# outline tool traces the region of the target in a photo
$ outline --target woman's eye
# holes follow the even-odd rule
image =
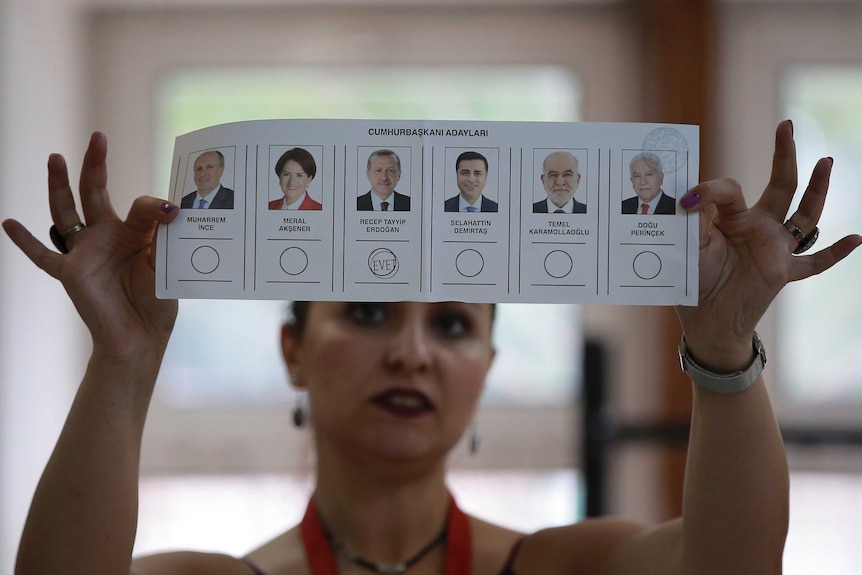
[[[357,302],[350,304],[349,309],[350,318],[354,321],[360,324],[377,324],[382,322],[385,317],[385,304],[369,302]]]
[[[447,337],[455,338],[462,337],[468,334],[470,329],[470,320],[461,314],[452,313],[439,315],[435,320],[436,326],[440,333]]]

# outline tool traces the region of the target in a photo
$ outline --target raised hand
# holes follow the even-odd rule
[[[831,158],[821,159],[816,165],[797,211],[787,218],[787,214],[797,188],[796,154],[791,121],[783,121],[777,128],[771,179],[761,197],[753,207],[747,208],[739,183],[726,179],[705,182],[691,189],[680,202],[686,209],[700,211],[700,293],[698,307],[677,307],[690,349],[705,364],[731,371],[747,365],[752,355],[752,333],[761,317],[780,290],[789,282],[803,279],[822,272],[847,256],[862,243],[860,235],[849,235],[830,246],[811,255],[793,255],[800,242],[785,224],[786,219],[806,236],[815,230],[825,203],[832,165]]]
[[[48,162],[48,188],[50,209],[54,225],[59,234],[66,234],[65,245],[68,253],[58,253],[47,248],[16,220],[4,220],[3,228],[15,244],[39,267],[62,283],[92,335],[95,349],[102,353],[121,357],[136,353],[140,345],[149,342],[166,343],[177,313],[177,301],[156,299],[154,284],[154,243],[157,224],[172,221],[178,212],[174,205],[154,197],[141,197],[135,201],[125,221],[120,220],[112,207],[107,188],[107,141],[103,134],[97,132],[92,135],[83,162],[79,189],[83,218],[78,212],[70,185],[65,161],[62,156],[53,153]],[[81,223],[87,226],[68,234]]]

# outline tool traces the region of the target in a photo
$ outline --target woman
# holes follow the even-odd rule
[[[306,150],[302,148],[292,148],[281,155],[275,166],[275,172],[279,180],[279,186],[283,193],[283,197],[270,201],[267,207],[271,210],[322,210],[322,205],[310,197],[306,189],[316,174],[316,164],[312,155]]]
[[[299,304],[294,323],[283,328],[282,350],[294,383],[309,392],[319,464],[315,492],[303,523],[240,559],[216,554],[177,552],[130,560],[135,534],[140,437],[159,365],[176,316],[177,302],[154,299],[152,238],[156,225],[176,218],[175,206],[154,198],[138,198],[124,223],[115,216],[106,193],[105,136],[94,133],[82,169],[81,207],[88,226],[82,230],[61,156],[49,158],[49,197],[55,228],[68,231],[60,254],[48,250],[16,221],[3,222],[7,234],[37,265],[62,282],[93,336],[93,353],[66,424],[34,497],[18,556],[18,575],[54,573],[196,575],[407,573],[411,575],[462,573],[485,574],[780,574],[788,511],[788,471],[784,450],[759,369],[763,364],[755,350],[754,327],[784,284],[823,272],[862,244],[861,236],[849,236],[813,255],[795,256],[791,252],[810,241],[824,204],[832,160],[819,161],[798,210],[783,224],[797,186],[795,152],[790,121],[778,126],[771,180],[757,205],[747,209],[740,187],[729,179],[696,185],[680,200],[683,208],[700,212],[700,306],[678,308],[696,385],[683,517],[654,527],[616,519],[600,519],[524,535],[461,514],[447,492],[444,480],[445,457],[469,423],[494,354],[490,341],[493,306],[485,304],[352,303],[338,302]],[[751,376],[744,391],[717,394],[712,373]]]

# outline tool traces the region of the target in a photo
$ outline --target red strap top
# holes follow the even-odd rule
[[[307,562],[312,575],[339,575],[336,559],[326,535],[312,498],[309,503],[299,528]],[[472,543],[468,517],[458,507],[454,499],[450,496],[446,544],[446,554],[444,575],[470,575],[472,566]],[[523,539],[519,539],[513,547],[502,570],[500,575],[515,575],[512,567]],[[257,575],[267,575],[261,569],[248,559],[242,559]]]

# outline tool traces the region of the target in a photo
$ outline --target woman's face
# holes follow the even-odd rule
[[[494,354],[491,344],[492,308],[490,304],[401,302],[393,303],[314,302],[310,307],[304,333],[298,337],[291,326],[285,326],[281,340],[293,383],[308,390],[318,450],[335,450],[351,456],[364,455],[372,458],[402,461],[425,457],[438,462],[455,445],[470,422]]]
[[[300,164],[292,159],[285,162],[279,175],[279,184],[288,203],[292,203],[303,196],[312,178],[305,172]]]

